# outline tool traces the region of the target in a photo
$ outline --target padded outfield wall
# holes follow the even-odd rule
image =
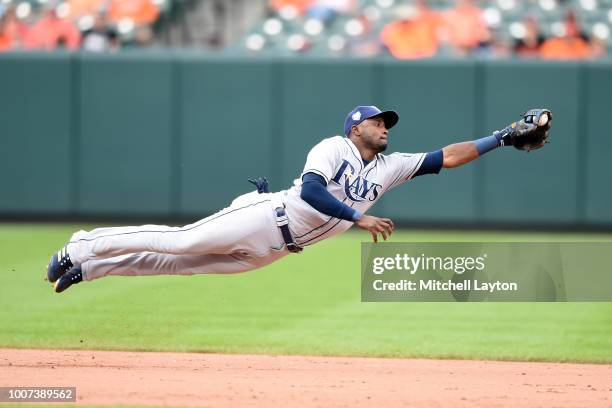
[[[563,227],[612,225],[612,190],[607,161],[612,152],[612,134],[608,131],[612,90],[612,62],[463,61],[439,60],[430,61],[275,59],[271,60],[213,57],[187,53],[142,54],[134,53],[111,55],[71,54],[0,54],[1,193],[0,216],[123,217],[202,217],[228,204],[236,195],[249,190],[248,177],[268,175],[275,190],[288,187],[301,171],[308,149],[322,138],[341,133],[345,114],[356,104],[372,104],[400,111],[401,121],[391,134],[390,151],[431,151],[454,142],[484,136],[515,119],[528,107],[550,107],[555,114],[552,142],[543,150],[529,154],[497,150],[472,164],[433,176],[421,177],[387,194],[373,211],[407,224],[470,225],[498,224],[531,226],[535,223]]]

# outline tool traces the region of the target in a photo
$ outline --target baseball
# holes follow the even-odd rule
[[[545,126],[548,122],[549,119],[548,114],[543,114],[539,119],[538,126]]]

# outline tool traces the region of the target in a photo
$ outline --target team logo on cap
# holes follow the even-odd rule
[[[361,117],[361,113],[360,111],[356,111],[351,117],[354,121],[359,121]]]

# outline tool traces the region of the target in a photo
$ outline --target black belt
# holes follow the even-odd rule
[[[285,207],[279,207],[275,209],[276,215],[277,225],[281,232],[284,241],[288,250],[293,253],[299,253],[304,249],[295,243],[291,233],[289,229],[288,223],[288,218],[285,211]]]

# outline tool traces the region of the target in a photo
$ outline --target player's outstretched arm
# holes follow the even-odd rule
[[[491,150],[501,146],[513,146],[520,150],[534,150],[543,147],[544,144],[548,142],[548,131],[550,128],[552,120],[552,113],[547,109],[533,109],[524,113],[521,120],[515,122],[490,136],[473,141],[452,144],[443,148],[443,168],[450,168],[457,167],[472,161]]]
[[[447,146],[442,149],[443,155],[443,168],[452,168],[460,166],[474,160],[480,156],[477,146],[478,141],[469,141],[467,142],[456,143]],[[496,140],[497,145],[496,148],[499,144]]]

